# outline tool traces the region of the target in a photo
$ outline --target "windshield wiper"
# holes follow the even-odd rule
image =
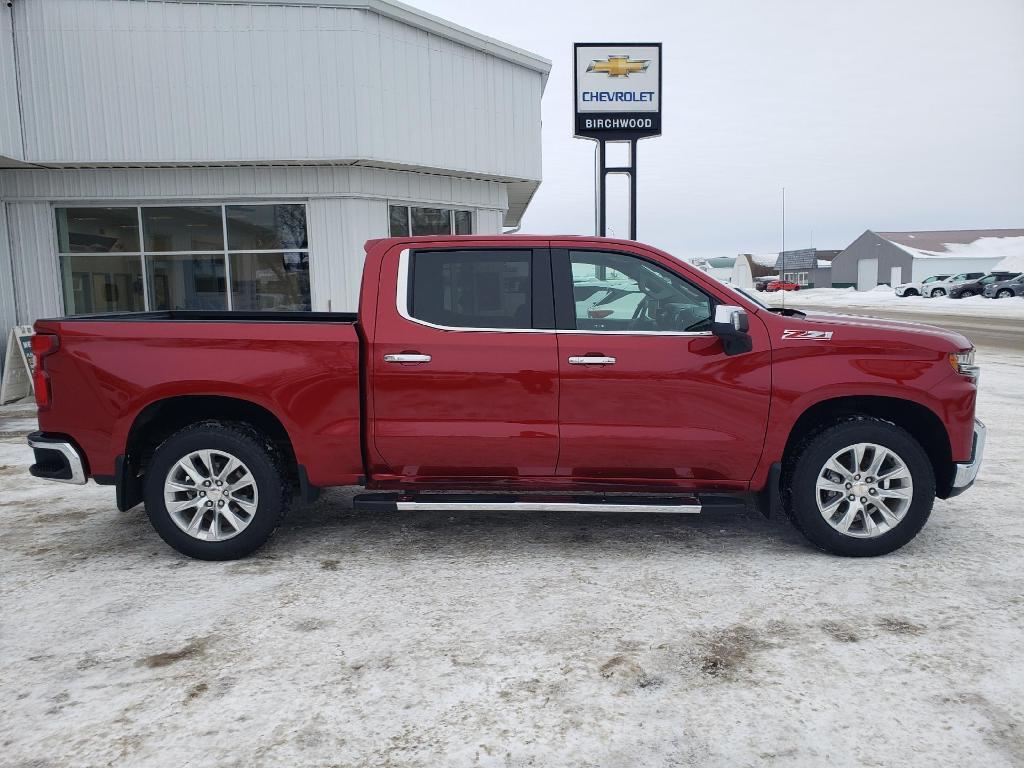
[[[789,317],[806,317],[806,313],[797,309],[777,307],[770,307],[768,311]]]

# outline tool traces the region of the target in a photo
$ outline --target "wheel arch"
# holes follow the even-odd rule
[[[290,482],[294,485],[300,482],[301,472],[290,435],[279,417],[263,405],[241,398],[223,395],[210,395],[198,394],[171,396],[152,401],[139,411],[128,430],[124,443],[124,451],[116,460],[117,503],[120,510],[128,509],[142,501],[143,478],[156,448],[171,435],[190,424],[210,420],[245,423],[265,434],[279,450]]]
[[[783,453],[783,467],[788,464],[795,450],[811,435],[840,420],[852,416],[870,416],[888,421],[904,429],[914,437],[928,456],[935,474],[937,495],[941,498],[947,497],[951,491],[954,471],[950,441],[947,431],[940,417],[926,406],[914,401],[895,397],[862,395],[853,395],[829,398],[812,404],[795,421],[788,435]]]

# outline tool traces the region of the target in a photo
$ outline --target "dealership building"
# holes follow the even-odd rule
[[[356,307],[365,240],[391,235],[497,233],[518,224],[541,180],[541,100],[550,66],[546,59],[390,0],[147,0],[15,0],[0,7],[0,328],[60,314],[159,309],[352,310]]]

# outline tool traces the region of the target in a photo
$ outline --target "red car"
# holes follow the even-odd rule
[[[776,280],[769,283],[766,288],[766,291],[770,292],[783,291],[796,291],[800,290],[800,286],[798,283],[781,280]]]
[[[916,324],[769,308],[654,247],[612,239],[526,236],[392,238],[368,242],[358,313],[173,311],[74,317],[36,322],[34,379],[40,431],[30,435],[36,477],[81,484],[89,480],[114,486],[119,510],[143,504],[156,531],[178,551],[202,559],[232,559],[250,554],[270,537],[293,496],[312,501],[325,486],[363,486],[353,504],[363,510],[517,510],[699,513],[702,509],[756,505],[766,513],[784,511],[817,547],[846,556],[878,555],[898,548],[915,536],[929,516],[934,498],[959,494],[973,483],[980,464],[986,429],[974,417],[978,373],[970,341],[958,333]],[[573,288],[603,282],[633,296],[628,311],[594,314]]]

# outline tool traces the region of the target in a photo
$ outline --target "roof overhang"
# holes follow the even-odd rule
[[[518,227],[529,204],[540,185],[540,181],[516,181],[506,185],[508,208],[504,215],[503,225],[509,227]]]

